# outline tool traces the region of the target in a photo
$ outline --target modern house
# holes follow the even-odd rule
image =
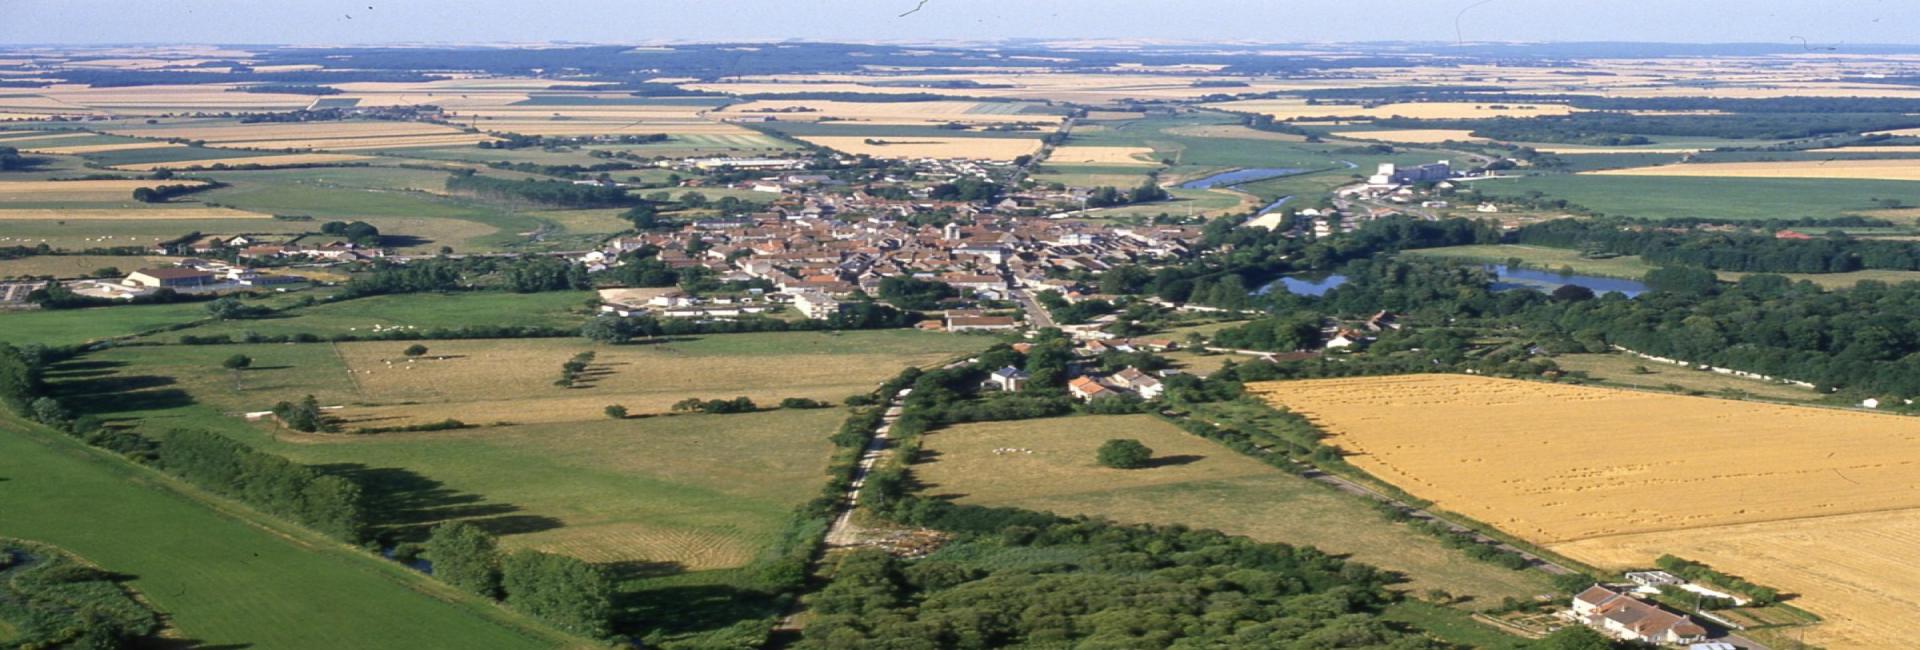
[[[165,288],[177,289],[198,287],[216,283],[216,275],[211,272],[188,268],[151,268],[135,270],[124,279],[123,284],[154,289]]]
[[[1573,597],[1571,613],[1574,619],[1612,637],[1629,641],[1640,641],[1664,645],[1688,644],[1704,640],[1707,631],[1687,616],[1667,611],[1653,604],[1601,585],[1595,585]]]
[[[1018,391],[1023,389],[1031,378],[1030,374],[1022,370],[1011,366],[1007,366],[993,372],[988,379],[988,383],[1003,391]]]
[[[1155,399],[1165,391],[1162,382],[1158,379],[1134,367],[1130,366],[1108,377],[1109,381],[1117,386],[1135,392],[1143,399]]]
[[[1083,376],[1071,380],[1068,385],[1068,390],[1075,398],[1085,401],[1091,401],[1098,398],[1116,395],[1117,391],[1109,388],[1090,377]]]

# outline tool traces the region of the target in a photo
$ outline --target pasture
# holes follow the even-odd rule
[[[1363,131],[1340,131],[1329,134],[1340,138],[1423,144],[1432,144],[1450,141],[1465,142],[1484,142],[1488,139],[1471,135],[1471,131],[1458,129],[1382,129]]]
[[[91,277],[94,271],[109,268],[116,268],[123,272],[130,272],[138,268],[167,265],[179,259],[153,256],[79,255],[59,255],[55,256],[34,256],[22,258],[0,260],[0,278],[15,277],[38,277],[51,276],[64,279],[68,278]]]
[[[576,647],[583,643],[534,626],[520,617],[389,562],[277,522],[61,436],[9,418],[0,421],[0,476],[7,477],[7,534],[60,546],[110,570],[133,576],[129,584],[166,616],[177,637],[201,646],[306,648],[465,645],[506,648]]]
[[[1920,607],[1920,574],[1904,558],[1920,552],[1920,493],[1914,490],[1911,467],[1920,462],[1920,428],[1902,416],[1453,375],[1412,376],[1260,383],[1249,386],[1274,404],[1299,412],[1319,424],[1354,465],[1427,500],[1582,561],[1616,569],[1649,565],[1658,554],[1675,552],[1800,596],[1793,603],[1826,619],[1807,640],[1832,647],[1898,647],[1906,614]]]
[[[926,485],[924,492],[982,506],[1014,506],[1069,515],[1096,515],[1124,522],[1175,524],[1214,529],[1263,541],[1312,546],[1407,575],[1406,589],[1442,588],[1472,598],[1472,607],[1490,605],[1507,596],[1524,598],[1550,590],[1537,575],[1475,562],[1402,525],[1390,522],[1360,500],[1299,478],[1182,431],[1151,415],[1077,417],[956,425],[927,434],[923,442],[934,460],[913,466],[915,477]],[[1156,465],[1140,470],[1113,470],[1095,464],[1095,449],[1109,438],[1136,438],[1155,451]]]
[[[264,167],[295,167],[369,161],[370,157],[350,154],[303,153],[298,154],[258,155],[239,157],[132,163],[114,165],[115,169],[135,171],[152,171],[162,169],[210,169],[220,167],[245,166]]]
[[[339,335],[371,336],[385,330],[428,331],[441,328],[454,329],[470,326],[577,328],[586,318],[584,302],[593,295],[589,292],[548,292],[525,294],[489,291],[466,293],[375,296],[295,308],[263,319],[215,321],[191,328],[150,336],[144,340],[167,343],[185,335],[202,336],[227,335],[238,341],[247,333],[274,336],[308,333],[324,337]]]
[[[85,309],[59,310],[0,311],[0,341],[17,345],[39,342],[49,345],[66,345],[135,334],[161,327],[190,323],[206,317],[205,306],[196,302],[158,305],[135,305]]]
[[[1844,179],[1669,177],[1577,174],[1532,176],[1522,178],[1477,180],[1469,184],[1472,189],[1491,196],[1523,196],[1534,191],[1610,215],[1655,218],[1713,217],[1731,219],[1753,219],[1842,216],[1880,208],[1879,200],[1897,200],[1909,205],[1920,205],[1920,183],[1909,182]]]

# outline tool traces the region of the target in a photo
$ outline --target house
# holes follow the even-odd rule
[[[1657,589],[1662,586],[1672,585],[1676,586],[1685,584],[1685,580],[1664,571],[1644,571],[1640,572],[1630,572],[1625,574],[1626,579],[1640,586]]]
[[[1075,398],[1085,401],[1091,401],[1098,398],[1116,395],[1117,392],[1107,387],[1090,377],[1083,376],[1071,380],[1068,385],[1068,390]]]
[[[988,378],[988,382],[1003,391],[1018,391],[1023,389],[1031,378],[1030,374],[1020,369],[1011,366],[1007,366],[993,372]]]
[[[122,282],[129,286],[141,286],[149,288],[186,288],[203,286],[215,283],[216,275],[210,272],[187,268],[152,268],[137,270],[129,274]]]
[[[1707,631],[1686,616],[1669,612],[1657,606],[1597,584],[1573,597],[1571,614],[1574,619],[1608,635],[1623,640],[1669,645],[1692,643],[1704,640]]]
[[[843,303],[823,293],[815,291],[798,291],[793,293],[793,304],[798,311],[809,319],[822,320],[828,319],[840,313],[845,308]]]
[[[1365,347],[1367,340],[1357,333],[1342,329],[1332,338],[1327,341],[1325,345],[1326,349],[1360,349]]]
[[[1130,366],[1108,377],[1110,381],[1117,386],[1134,392],[1144,399],[1155,399],[1163,393],[1164,388],[1160,380],[1134,367]]]

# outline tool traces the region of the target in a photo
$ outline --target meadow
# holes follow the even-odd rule
[[[372,336],[383,330],[398,329],[426,331],[441,328],[454,329],[476,325],[508,327],[544,327],[575,328],[587,319],[584,305],[593,293],[565,291],[526,294],[486,291],[460,293],[377,296],[298,307],[261,319],[214,321],[190,328],[149,336],[145,341],[172,342],[183,336],[229,336],[238,341],[248,332],[268,337],[309,333],[325,338],[337,335]]]
[[[168,265],[179,259],[152,256],[83,255],[60,255],[56,256],[35,256],[23,258],[0,260],[0,278],[29,276],[33,277],[50,276],[62,278],[91,277],[94,271],[109,268],[116,268],[123,272],[130,272],[139,268]]]
[[[0,423],[0,475],[6,478],[8,501],[5,523],[8,535],[54,544],[111,570],[133,576],[129,584],[165,615],[175,637],[197,647],[317,648],[462,645],[505,648],[583,647],[586,642],[550,632],[520,617],[389,562],[268,518],[59,435],[8,417]]]
[[[8,311],[0,312],[0,342],[18,345],[37,342],[49,345],[67,345],[108,338],[131,335],[158,328],[190,323],[207,317],[205,305],[197,303],[119,306],[87,309]]]
[[[1752,581],[1798,595],[1792,603],[1827,620],[1809,632],[1808,641],[1834,647],[1896,647],[1904,634],[1901,621],[1920,604],[1915,567],[1895,559],[1920,552],[1920,497],[1913,491],[1911,467],[1920,462],[1919,429],[1903,416],[1454,375],[1413,376],[1261,383],[1250,387],[1274,404],[1303,414],[1323,428],[1354,465],[1409,492],[1577,560],[1613,569],[1647,566],[1660,553],[1672,553],[1740,574]]]
[[[1540,576],[1470,561],[1432,539],[1386,519],[1361,500],[1291,475],[1184,432],[1151,415],[1077,417],[959,425],[928,433],[923,444],[934,460],[913,466],[925,494],[986,506],[1013,506],[1068,515],[1096,515],[1124,522],[1178,524],[1218,530],[1263,541],[1313,546],[1406,575],[1402,588],[1421,590],[1439,588],[1471,598],[1471,607],[1490,605],[1506,597],[1526,598],[1551,591]],[[1095,464],[1095,449],[1109,438],[1135,438],[1154,450],[1157,463],[1145,470],[1117,470]]]
[[[1881,207],[1877,200],[1895,200],[1910,205],[1920,205],[1920,182],[1837,179],[1761,179],[1690,177],[1604,176],[1582,174],[1529,176],[1521,178],[1472,181],[1470,188],[1491,196],[1524,196],[1536,191],[1550,198],[1560,198],[1583,207],[1611,215],[1651,218],[1690,218],[1754,219],[1843,216]]]

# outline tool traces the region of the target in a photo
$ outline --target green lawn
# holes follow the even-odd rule
[[[164,326],[188,323],[206,318],[206,305],[195,303],[121,306],[67,310],[0,311],[0,341],[17,345],[36,342],[51,345],[69,345],[98,339],[129,335]]]
[[[150,341],[173,342],[186,335],[204,336],[225,334],[239,340],[246,331],[268,336],[310,333],[325,337],[337,334],[372,336],[375,328],[409,327],[420,330],[474,326],[526,326],[576,327],[587,319],[584,304],[594,294],[584,291],[547,292],[526,294],[488,291],[448,294],[413,294],[369,297],[293,309],[270,318],[212,322],[179,331],[166,332],[146,338]]]
[[[257,516],[238,506],[193,490],[151,471],[84,447],[80,443],[9,418],[0,422],[0,490],[6,504],[3,526],[7,535],[57,545],[114,571],[135,575],[129,584],[168,618],[180,636],[200,647],[313,648],[430,647],[534,648],[587,645],[528,624],[522,617],[464,595],[392,563]]]
[[[1491,196],[1524,196],[1536,192],[1610,215],[1655,218],[1703,217],[1733,219],[1836,217],[1877,208],[1875,199],[1894,199],[1909,205],[1920,204],[1920,182],[1831,179],[1773,179],[1608,176],[1562,174],[1473,181],[1467,186]]]
[[[1408,600],[1389,606],[1382,616],[1387,621],[1413,625],[1442,640],[1460,647],[1482,650],[1527,650],[1535,645],[1527,640],[1501,631],[1491,626],[1474,620],[1466,612],[1418,600]]]

